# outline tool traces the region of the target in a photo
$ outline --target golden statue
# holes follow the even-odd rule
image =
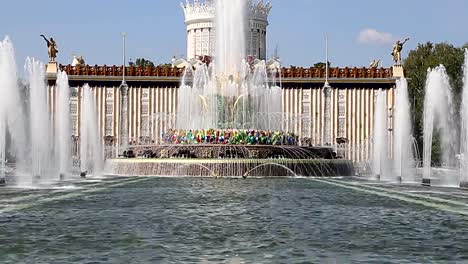
[[[378,68],[380,64],[380,59],[378,60],[374,60],[370,63],[369,68]]]
[[[402,42],[401,43],[399,39],[393,47],[393,50],[391,54],[393,57],[394,62],[398,65],[400,63],[401,65],[401,52],[403,48],[403,45],[410,39],[408,38],[407,38]]]
[[[43,37],[47,44],[48,48],[48,53],[50,62],[56,62],[56,57],[58,52],[57,45],[53,38],[48,39],[43,35],[39,35],[42,37]]]

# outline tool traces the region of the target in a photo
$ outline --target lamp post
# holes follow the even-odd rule
[[[331,96],[332,88],[329,83],[328,80],[329,71],[328,58],[328,34],[326,34],[326,57],[325,68],[326,66],[325,83],[323,89],[324,94],[325,98],[324,115],[324,130],[323,137],[324,137],[322,141],[324,145],[331,145],[332,142],[331,137]]]
[[[123,63],[122,80],[122,85],[125,84],[126,84],[125,78],[126,76],[126,34],[124,31],[122,34],[122,38],[123,54],[122,59]]]
[[[120,127],[119,135],[120,133],[119,143],[120,147],[124,150],[128,144],[128,125],[129,127],[128,120],[128,90],[129,88],[125,81],[126,67],[126,32],[122,33],[123,49],[123,53],[122,57],[123,61],[122,68],[123,66],[122,75],[122,82],[119,88],[120,89],[121,97],[120,120],[120,124],[119,129]]]

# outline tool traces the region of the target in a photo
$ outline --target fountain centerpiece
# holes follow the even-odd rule
[[[265,62],[264,46],[253,49],[251,43],[253,34],[265,45],[266,33],[267,18],[272,6],[262,1],[255,3],[248,0],[219,0],[202,2],[197,0],[192,3],[188,1],[182,5],[186,18],[189,54],[187,60],[182,59],[177,61],[186,67],[177,96],[177,109],[174,127],[162,132],[162,145],[132,146],[127,147],[122,154],[126,159],[107,160],[106,169],[112,173],[128,175],[184,175],[217,176],[284,176],[297,174],[307,176],[341,176],[354,175],[351,161],[335,161],[336,155],[331,147],[320,147],[300,146],[298,136],[283,129],[284,122],[281,86],[275,81],[280,67],[270,67],[275,63]],[[194,30],[198,25],[194,21],[214,25],[207,30]],[[134,156],[146,157],[135,162]],[[192,33],[200,36],[193,39],[190,37]],[[251,38],[247,41],[248,33]]]
[[[274,83],[269,82],[266,63],[250,53],[246,39],[248,23],[248,17],[259,16],[265,20],[271,8],[269,4],[260,3],[255,5],[250,1],[217,1],[197,2],[183,5],[187,19],[207,13],[214,14],[214,23],[216,32],[213,58],[208,65],[199,59],[194,67],[187,66],[178,97],[180,103],[178,106],[176,127],[180,129],[201,128],[251,128],[269,130],[280,130],[282,109],[281,100],[281,88]]]

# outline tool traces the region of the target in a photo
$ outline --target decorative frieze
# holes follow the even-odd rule
[[[388,79],[393,78],[392,68],[329,68],[329,77],[336,79]],[[91,66],[87,65],[83,66],[59,65],[60,70],[65,71],[70,76],[101,76],[118,77],[122,76],[123,66],[97,66],[99,65]],[[126,76],[131,77],[182,77],[185,69],[179,68],[165,67],[161,66],[151,67],[140,67],[130,66],[126,68]],[[293,66],[288,68],[283,67],[280,71],[281,77],[283,82],[288,82],[288,79],[312,78],[325,78],[325,69],[310,67],[311,68],[295,67]]]
[[[79,98],[78,88],[74,87],[70,87],[70,107],[71,119],[72,131],[72,135],[77,136],[79,135],[79,108],[78,104]]]
[[[114,97],[114,88],[108,88],[106,89],[105,108],[105,134],[106,136],[113,135],[114,125]]]
[[[345,90],[339,90],[338,95],[338,137],[342,138],[345,136],[345,132],[346,112],[346,97]]]

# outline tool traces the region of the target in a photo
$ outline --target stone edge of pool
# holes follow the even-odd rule
[[[334,177],[339,176],[355,176],[355,171],[352,161],[341,159],[181,159],[135,158],[131,159],[125,158],[106,159],[105,172],[114,175],[131,176],[135,175],[142,176],[220,176],[224,177],[257,176],[274,176],[272,177],[287,176]]]

